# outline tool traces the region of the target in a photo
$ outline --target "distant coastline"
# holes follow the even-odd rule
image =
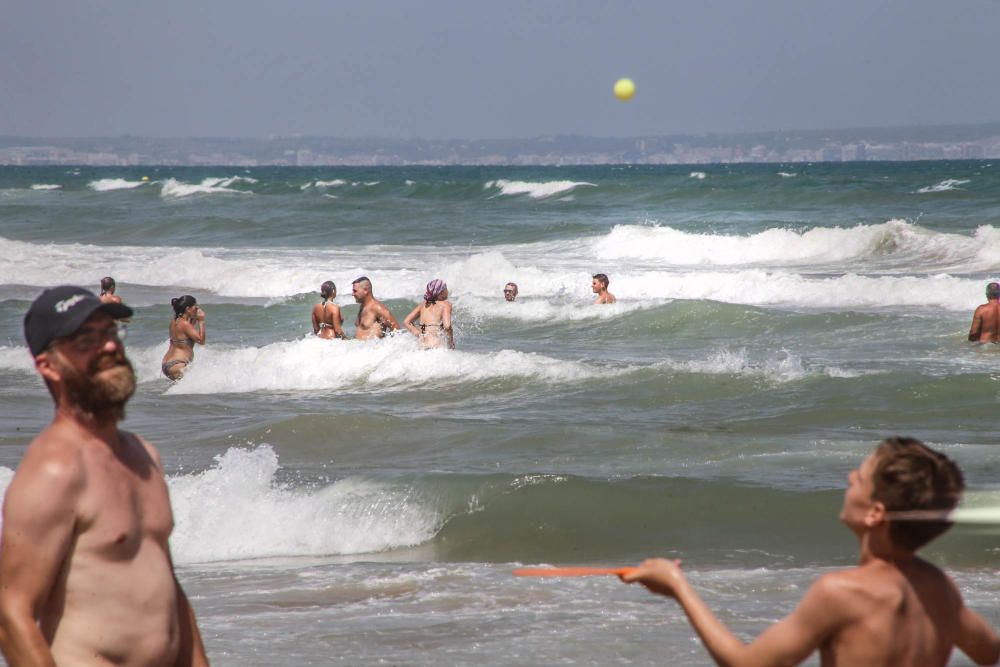
[[[558,136],[523,139],[445,140],[313,137],[251,138],[163,138],[130,136],[95,138],[0,137],[0,165],[36,166],[53,165],[106,166],[160,165],[165,166],[409,166],[428,165],[530,166],[626,164],[674,164],[775,163],[987,159],[1000,158],[1000,123],[972,125],[788,131],[610,138]]]

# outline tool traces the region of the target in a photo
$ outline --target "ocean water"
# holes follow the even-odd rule
[[[613,579],[528,580],[511,577],[512,567],[542,564],[633,564],[654,554],[682,558],[693,582],[728,624],[748,639],[791,610],[816,575],[854,563],[856,541],[837,521],[846,474],[886,435],[914,435],[951,455],[967,472],[970,506],[1000,502],[997,412],[1000,401],[1000,350],[967,344],[965,334],[986,282],[1000,277],[1000,163],[962,162],[561,168],[0,168],[0,490],[5,489],[28,442],[52,416],[50,402],[20,335],[23,312],[42,287],[67,282],[97,287],[100,276],[114,275],[124,300],[137,310],[126,345],[141,380],[125,425],[158,445],[167,469],[177,524],[171,549],[215,664],[224,665],[705,665],[711,663],[675,604]],[[349,285],[359,275],[371,276],[375,292],[402,321],[433,277],[447,280],[454,304],[457,350],[421,351],[408,334],[375,343],[313,339],[309,317],[321,282],[334,279],[350,333],[356,311]],[[988,524],[958,525],[926,552],[953,573],[970,605],[1000,626],[1000,530]],[[174,296],[193,293],[207,313],[208,340],[183,380],[173,385],[158,375]],[[608,273],[617,305],[591,306],[590,275]],[[517,303],[504,303],[501,288],[512,279],[521,287]]]

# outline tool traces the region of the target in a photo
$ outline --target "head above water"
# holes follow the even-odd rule
[[[352,281],[352,293],[356,301],[360,303],[361,302],[372,293],[372,284],[370,280],[367,276],[362,276]]]
[[[503,291],[505,299],[510,302],[515,300],[518,294],[518,286],[513,282],[508,282],[504,287]]]
[[[183,295],[183,296],[172,299],[171,304],[175,313],[175,319],[182,317],[189,308],[197,305],[196,299],[190,295]]]
[[[325,281],[320,288],[320,294],[324,300],[330,300],[336,297],[337,292],[335,283],[332,281]]]
[[[946,518],[941,520],[909,520],[891,517],[893,512],[943,512],[945,516],[958,505],[964,490],[964,479],[961,470],[950,458],[928,447],[915,438],[894,437],[883,440],[874,453],[874,463],[872,500],[883,504],[890,516],[889,533],[894,544],[910,551],[915,551],[946,531],[953,523]]]
[[[607,275],[603,273],[597,273],[592,276],[592,279],[596,281],[602,285],[603,289],[607,289],[610,283],[609,279]]]
[[[427,303],[432,304],[441,299],[443,295],[446,295],[448,288],[444,280],[439,279],[435,279],[426,284],[424,299]]]
[[[101,285],[101,295],[110,294],[114,294],[116,287],[116,282],[112,277],[108,276],[102,278],[100,283]]]
[[[986,296],[988,300],[993,299],[1000,299],[1000,283],[995,282],[991,282],[986,285]]]

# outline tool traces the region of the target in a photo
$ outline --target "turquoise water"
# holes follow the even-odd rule
[[[846,474],[883,436],[909,433],[945,451],[963,466],[978,504],[1000,497],[997,456],[998,352],[964,342],[973,309],[1000,270],[1000,166],[969,162],[554,168],[0,168],[0,484],[5,487],[26,445],[51,416],[49,400],[22,342],[19,321],[41,287],[68,281],[96,287],[101,275],[114,275],[123,298],[138,310],[126,345],[141,379],[126,425],[150,438],[164,454],[177,521],[171,548],[217,664],[663,664],[709,664],[674,605],[610,580],[523,581],[508,575],[520,563],[632,563],[652,555],[682,556],[696,583],[745,637],[788,612],[817,573],[853,562],[856,544],[836,520]],[[433,277],[447,280],[455,308],[457,351],[420,351],[409,335],[375,343],[312,339],[308,317],[321,282],[335,280],[350,333],[357,310],[348,288],[362,274],[401,321]],[[1000,625],[998,530],[959,525],[928,553],[953,569],[969,603]],[[184,380],[173,386],[157,374],[166,344],[170,297],[193,293],[207,312],[208,340]],[[590,275],[608,273],[618,305],[591,306]],[[504,303],[500,289],[510,279],[521,286],[518,302]]]

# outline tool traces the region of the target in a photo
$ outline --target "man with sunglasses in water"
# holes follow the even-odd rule
[[[174,574],[168,541],[174,522],[159,453],[141,437],[117,428],[136,386],[134,371],[124,352],[122,325],[114,321],[132,316],[132,309],[120,303],[104,303],[87,289],[63,285],[43,292],[31,305],[24,320],[25,335],[34,363],[55,402],[55,418],[29,445],[5,496],[0,544],[0,645],[9,665],[208,665],[194,614]]]
[[[989,282],[986,287],[986,293],[987,303],[976,307],[973,320],[968,337],[969,342],[985,342],[1000,343],[1000,285],[996,282]]]

